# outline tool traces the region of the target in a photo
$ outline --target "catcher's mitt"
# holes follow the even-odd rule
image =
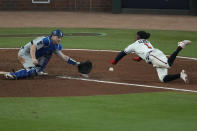
[[[78,72],[82,73],[83,74],[87,74],[91,72],[92,66],[92,62],[90,61],[86,61],[84,62],[80,62],[80,64],[78,64],[77,68],[78,66]]]

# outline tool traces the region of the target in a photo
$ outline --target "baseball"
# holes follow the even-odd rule
[[[110,66],[109,71],[113,72],[115,70],[113,69],[115,68],[111,67]]]

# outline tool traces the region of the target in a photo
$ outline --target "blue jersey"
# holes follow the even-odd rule
[[[41,41],[37,42],[36,58],[40,58],[39,57],[52,55],[52,53],[59,51],[63,50],[62,49],[62,45],[60,44],[53,44],[53,43],[50,36],[46,37],[44,37]]]
[[[24,55],[30,55],[30,48],[32,44],[36,46],[36,58],[39,58],[43,56],[49,56],[53,54],[51,53],[59,53],[57,52],[62,50],[62,45],[60,44],[53,44],[52,39],[51,41],[51,36],[44,37],[44,36],[42,37],[38,37],[25,45],[25,46],[22,47]]]

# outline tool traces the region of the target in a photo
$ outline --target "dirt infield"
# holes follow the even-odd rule
[[[173,15],[166,15],[122,14],[96,13],[62,12],[27,12],[19,11],[21,12],[0,11],[0,27],[43,27],[86,28],[111,28],[134,29],[152,29],[175,30],[197,31],[197,17],[193,16]],[[92,82],[57,78],[56,76],[62,76],[64,75],[74,77],[81,77],[80,75],[72,65],[65,64],[56,57],[53,57],[47,68],[50,75],[46,77],[39,77],[16,81],[5,80],[0,74],[0,97],[8,97],[6,96],[15,97],[32,97],[55,96],[82,96],[93,95],[116,94],[120,94],[142,92],[153,92],[168,91],[168,90],[149,88],[126,85],[122,85]],[[94,79],[98,80],[120,82],[125,83],[140,84],[185,89],[196,90],[197,81],[197,71],[196,73],[197,62],[195,61],[184,59],[178,59],[175,63],[174,67],[168,72],[173,73],[181,72],[181,69],[186,69],[190,77],[190,85],[185,85],[180,79],[166,84],[159,82],[156,72],[152,66],[145,63],[139,64],[132,61],[130,56],[126,57],[117,67],[114,72],[110,72],[106,69],[109,67],[108,60],[115,57],[116,53],[108,52],[99,52],[77,51],[65,51],[66,54],[78,60],[85,60],[85,58],[93,61],[94,67],[89,79]],[[0,71],[10,71],[13,69],[19,69],[22,67],[17,60],[17,50],[0,50]]]
[[[32,97],[55,96],[84,96],[93,95],[116,94],[135,93],[146,92],[150,92],[171,91],[169,90],[157,89],[151,88],[139,87],[127,85],[121,85],[102,83],[84,81],[64,79],[58,78],[55,76],[68,76],[76,78],[82,78],[82,76],[76,71],[76,67],[64,63],[58,58],[54,55],[52,59],[47,67],[47,70],[50,75],[49,76],[32,78],[28,79],[20,80],[5,80],[1,74],[0,81],[0,97]],[[152,85],[162,87],[167,87],[192,90],[196,90],[197,80],[197,72],[195,72],[197,66],[197,62],[192,60],[183,59],[179,59],[175,62],[174,67],[168,72],[172,73],[176,73],[181,71],[181,69],[186,69],[190,77],[190,84],[184,84],[182,80],[178,80],[168,83],[161,83],[158,79],[155,69],[150,65],[146,64],[145,62],[137,63],[131,60],[132,55],[125,57],[118,65],[113,72],[109,72],[108,68],[110,65],[108,61],[116,55],[116,53],[108,52],[77,51],[66,50],[64,53],[78,60],[84,60],[88,59],[92,61],[94,66],[93,70],[90,74],[88,79],[93,79],[107,81],[113,81],[117,82],[137,84]],[[17,54],[17,50],[0,50],[0,59],[1,63],[0,65],[0,69],[4,71],[10,71],[13,69],[19,69],[22,67],[16,59]]]
[[[173,15],[162,15],[140,14],[116,14],[106,13],[72,12],[41,12],[37,11],[33,12],[29,11],[13,11],[15,12],[7,11],[1,11],[0,14],[0,27],[52,27],[85,28],[110,28],[133,29],[152,29],[175,30],[180,30],[197,31],[197,23],[196,25],[197,17],[195,16]]]

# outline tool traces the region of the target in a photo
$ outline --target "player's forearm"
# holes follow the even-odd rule
[[[123,51],[121,51],[116,57],[115,59],[111,60],[110,59],[110,63],[114,65],[118,63],[125,55],[128,55]]]
[[[69,64],[76,65],[77,63],[77,62],[68,56],[64,55],[62,52],[58,52],[57,54],[61,59]]]
[[[36,54],[36,46],[34,45],[33,44],[30,48],[30,54],[32,58],[32,59],[36,59],[35,52]]]
[[[116,56],[115,60],[115,64],[116,64],[126,55],[128,55],[123,51],[122,51]]]
[[[69,58],[69,57],[61,53],[58,53],[58,56],[65,62],[67,62]]]

